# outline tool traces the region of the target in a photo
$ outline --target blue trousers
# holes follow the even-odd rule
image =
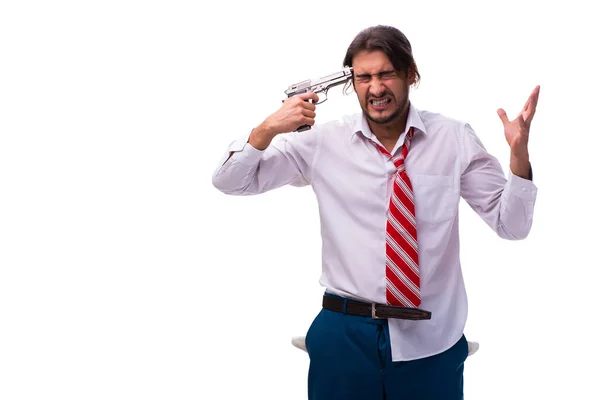
[[[468,345],[464,335],[454,346],[442,353],[421,359],[402,362],[392,362],[387,319],[374,320],[370,317],[355,316],[322,309],[312,323],[306,335],[306,345],[310,360],[308,379],[308,400],[463,400],[463,370],[468,351]]]

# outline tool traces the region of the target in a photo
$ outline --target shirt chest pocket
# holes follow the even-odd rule
[[[441,175],[414,175],[411,178],[415,199],[415,211],[417,220],[420,221],[433,224],[444,222],[455,217],[458,211],[459,193],[458,187],[455,187],[453,177]]]

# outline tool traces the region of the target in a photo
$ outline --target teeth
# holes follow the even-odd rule
[[[372,104],[375,106],[381,106],[387,104],[389,101],[389,99],[386,99],[382,100],[372,100]]]

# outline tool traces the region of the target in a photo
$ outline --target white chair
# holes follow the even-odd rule
[[[305,336],[297,336],[293,337],[291,342],[293,346],[297,348],[306,352],[307,352],[307,350],[305,344]],[[479,348],[479,344],[478,342],[474,342],[468,341],[468,356],[470,356],[474,354]]]

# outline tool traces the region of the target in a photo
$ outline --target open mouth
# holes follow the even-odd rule
[[[386,108],[386,106],[390,104],[392,99],[388,98],[383,98],[385,99],[371,99],[369,102],[372,107],[377,110],[380,110]]]

